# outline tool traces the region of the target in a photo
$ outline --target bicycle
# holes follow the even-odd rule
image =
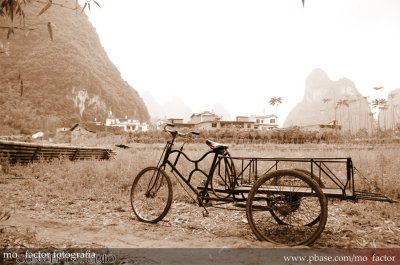
[[[232,160],[228,151],[228,146],[209,140],[205,141],[211,149],[196,160],[189,158],[183,150],[186,142],[184,141],[182,145],[178,150],[174,148],[175,141],[178,136],[185,138],[191,135],[199,135],[199,133],[194,131],[183,133],[170,129],[174,124],[168,124],[164,127],[164,131],[170,133],[172,138],[166,144],[159,160],[157,166],[144,168],[134,179],[131,190],[131,205],[134,213],[139,220],[148,223],[156,223],[162,220],[166,215],[171,207],[173,195],[172,184],[170,177],[166,172],[168,166],[174,176],[178,178],[192,190],[196,196],[199,206],[204,208],[203,215],[207,217],[208,213],[205,204],[211,200],[233,200],[228,198],[233,194],[234,187],[237,182],[235,168]],[[178,163],[182,157],[193,164],[193,168],[186,177],[177,167]],[[195,173],[201,173],[204,177],[201,187],[193,184],[193,177]],[[212,161],[207,172],[199,167],[200,163],[212,155]]]

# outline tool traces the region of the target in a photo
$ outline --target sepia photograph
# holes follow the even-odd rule
[[[109,264],[118,265],[193,264],[388,264],[400,264],[400,0],[0,0],[0,264]]]

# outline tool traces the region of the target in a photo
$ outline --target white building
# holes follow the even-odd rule
[[[254,122],[254,129],[265,130],[270,130],[274,129],[278,127],[277,118],[278,118],[276,115],[272,114],[270,115],[258,115],[244,116],[240,116],[236,117],[237,121],[246,122]]]
[[[124,119],[114,118],[107,118],[106,121],[105,125],[108,126],[115,127],[119,127],[123,128],[123,130],[127,132],[138,131],[148,131],[150,126],[146,123],[141,123],[137,120],[133,119],[128,119],[126,116]]]

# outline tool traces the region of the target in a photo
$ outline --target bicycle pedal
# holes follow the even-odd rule
[[[203,213],[202,211],[203,217],[209,217],[209,213],[207,211],[203,211]]]

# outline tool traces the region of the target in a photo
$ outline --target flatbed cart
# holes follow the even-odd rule
[[[236,206],[246,208],[246,216],[251,229],[258,239],[284,245],[312,245],[320,236],[326,226],[328,211],[328,199],[352,200],[357,201],[361,199],[379,201],[396,202],[382,194],[357,191],[355,187],[355,170],[351,158],[267,158],[245,157],[231,157],[228,151],[228,146],[208,140],[206,142],[211,149],[198,159],[191,159],[183,151],[185,140],[180,148],[174,148],[175,139],[179,136],[185,138],[191,135],[198,135],[197,132],[182,133],[171,129],[172,125],[167,124],[163,130],[171,134],[171,138],[166,144],[157,166],[144,168],[134,179],[131,190],[130,198],[133,212],[140,221],[151,223],[155,223],[163,219],[171,207],[173,195],[173,185],[169,175],[175,176],[179,183],[188,187],[196,196],[198,204],[204,208],[203,215],[208,215],[207,206],[213,203],[231,203]],[[190,165],[186,173],[180,166],[184,162]]]

